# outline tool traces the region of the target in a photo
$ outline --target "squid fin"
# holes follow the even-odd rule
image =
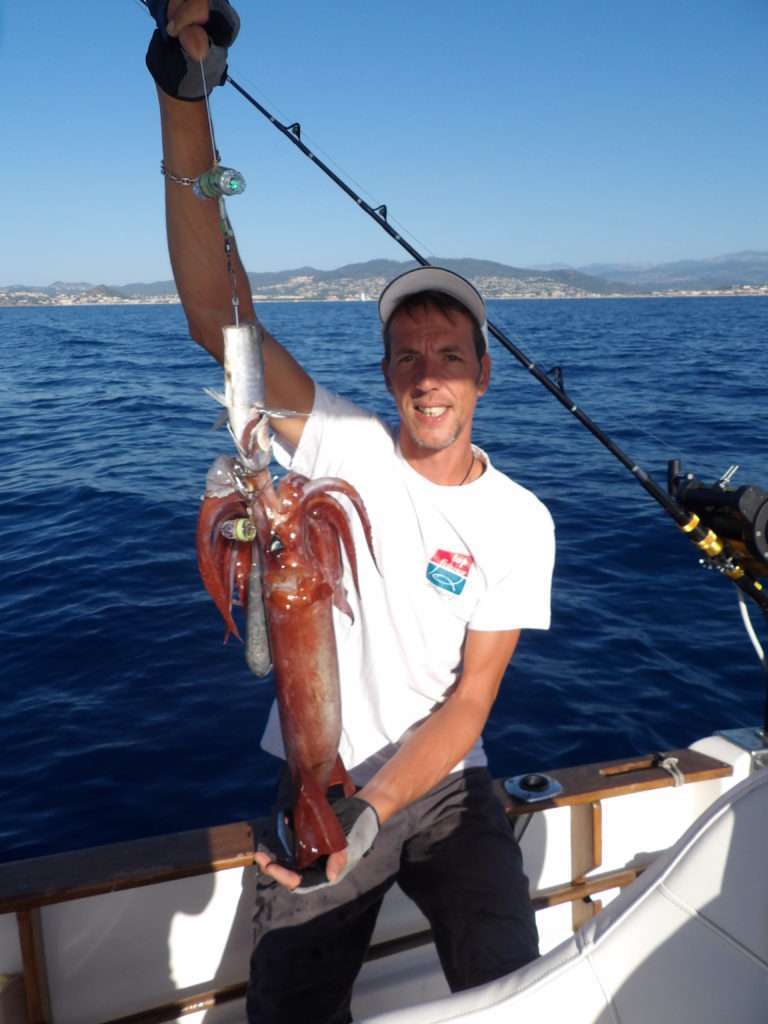
[[[329,787],[336,785],[343,786],[344,797],[349,797],[355,794],[357,788],[349,776],[340,755],[337,755],[332,772]]]
[[[321,789],[311,776],[303,775],[300,781],[298,796],[293,809],[293,825],[295,841],[294,855],[297,869],[303,870],[320,857],[345,849],[347,844],[343,829]]]

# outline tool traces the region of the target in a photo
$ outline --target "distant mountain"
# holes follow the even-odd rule
[[[646,294],[650,292],[665,292],[726,289],[744,286],[768,286],[768,252],[746,251],[703,260],[688,260],[652,265],[624,264],[592,264],[576,269],[560,265],[532,268],[522,268],[493,261],[470,258],[435,258],[434,263],[452,270],[470,279],[487,298],[544,297],[573,297]],[[281,271],[248,274],[253,294],[260,300],[352,300],[376,298],[385,284],[395,276],[417,266],[416,262],[380,259],[323,270],[307,266]],[[176,300],[174,281],[140,282],[119,286],[57,281],[46,287],[17,285],[0,288],[0,305],[62,304],[119,301],[167,302]]]
[[[492,261],[469,258],[458,259],[435,257],[433,262],[470,279],[487,298],[500,298],[534,294],[571,296],[616,294],[616,285],[572,269],[546,271],[516,267]],[[253,293],[263,298],[284,296],[288,288],[291,294],[306,296],[312,291],[319,298],[350,298],[357,291],[369,297],[375,297],[390,279],[419,265],[414,261],[379,260],[347,265],[327,271],[306,267],[274,273],[249,273]],[[629,291],[634,294],[638,290],[628,285]]]
[[[34,286],[20,285],[0,286],[0,304],[7,304],[9,299],[26,297],[46,300],[46,303],[18,303],[21,304],[57,304],[63,304],[62,300],[68,304],[74,301],[81,303],[115,300],[124,300],[129,297],[120,286],[96,285],[86,282],[57,282],[47,286]]]
[[[137,297],[166,296],[176,294],[176,287],[173,280],[167,280],[153,283],[132,283],[121,286],[115,286],[115,290],[124,298]]]
[[[0,287],[0,291],[5,292],[35,292],[51,296],[80,294],[94,288],[93,283],[81,282],[65,282],[57,281],[47,286],[33,286],[17,284]]]
[[[591,264],[579,269],[584,273],[624,285],[631,285],[645,290],[708,289],[727,288],[742,285],[768,285],[768,251],[745,251],[701,260],[683,260],[653,265],[611,264]]]
[[[394,277],[419,265],[414,261],[378,260],[349,264],[330,270],[321,270],[308,266],[274,272],[253,272],[248,274],[253,293],[263,299],[358,299],[361,294],[368,298],[375,298],[386,283]],[[469,278],[489,298],[539,295],[544,296],[574,296],[616,294],[616,286],[598,278],[570,268],[552,271],[515,267],[493,261],[474,259],[435,258],[434,262]],[[174,281],[136,282],[118,286],[98,285],[100,292],[125,300],[151,300],[176,296]],[[84,296],[94,291],[93,284],[57,282],[47,287],[18,285],[0,289],[0,295],[13,293],[38,294],[54,301],[60,296]],[[622,286],[622,292],[637,292],[632,286]]]
[[[79,294],[85,291],[91,290],[97,287],[90,283],[76,282],[70,282],[56,281],[49,286],[47,290],[49,294],[53,295],[62,294],[68,295],[75,294]]]
[[[392,260],[379,259],[360,263],[344,265],[338,268],[325,271],[306,266],[292,270],[267,273],[249,273],[249,278],[252,284],[259,287],[277,284],[286,280],[304,277],[323,282],[331,282],[338,279],[345,280],[362,280],[372,277],[384,276],[387,280],[411,266],[416,266],[414,262],[404,263]]]
[[[616,274],[638,272],[642,272],[655,265],[654,264],[642,263],[594,263],[578,267],[581,272],[592,274],[608,279],[612,279]]]

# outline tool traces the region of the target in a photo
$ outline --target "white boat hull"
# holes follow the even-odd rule
[[[145,1009],[186,1001],[183,1021],[219,1024],[245,1020],[242,998],[194,1011],[194,996],[239,985],[247,976],[250,947],[250,913],[255,868],[240,865],[210,873],[47,904],[29,911],[32,931],[42,942],[45,968],[40,999],[48,1020],[60,1024],[101,1024]],[[520,842],[532,892],[546,896],[565,884],[624,873],[652,861],[657,852],[671,846],[718,796],[750,773],[750,754],[721,738],[713,737],[695,745],[695,750],[733,766],[733,774],[676,787],[644,789],[585,803],[552,807],[534,814]],[[353,1008],[355,1020],[428,1002],[449,994],[432,943],[366,963],[355,990]],[[573,935],[574,922],[591,917],[596,904],[581,900],[554,904],[536,912],[543,954]],[[386,900],[374,938],[374,944],[426,930],[427,922],[397,889]],[[0,913],[0,975],[19,977],[25,967],[16,912]],[[0,990],[0,1023],[25,1020],[13,1006],[19,983],[7,982]],[[607,906],[619,892],[618,886],[592,897]],[[99,848],[88,854],[98,868]]]

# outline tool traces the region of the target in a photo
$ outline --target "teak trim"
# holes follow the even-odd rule
[[[162,1024],[190,1014],[204,1011],[234,1000],[244,998],[246,992],[247,984],[243,982],[230,985],[220,989],[207,991],[196,995],[177,999],[165,1004],[129,1015],[111,1019],[103,1024]]]
[[[22,966],[27,1016],[27,1024],[50,1024],[51,1018],[50,999],[43,941],[40,910],[36,908],[16,912],[22,959]]]
[[[0,914],[74,900],[253,864],[254,843],[252,823],[241,823],[91,848],[86,850],[0,864]],[[661,768],[650,768],[604,776],[599,772],[606,767],[621,766],[627,762],[615,761],[548,772],[563,785],[563,793],[554,799],[532,804],[519,802],[508,796],[497,781],[495,788],[508,814],[513,817],[553,808],[598,803],[601,799],[673,785],[673,779]],[[687,782],[721,778],[733,774],[730,765],[692,750],[669,751],[669,756],[677,757]]]
[[[601,866],[603,853],[602,848],[602,804],[596,801],[589,804],[573,805],[570,810],[571,818],[570,840],[571,850],[571,879],[574,885],[584,880],[585,876]],[[575,899],[572,904],[572,923],[574,932],[595,914],[595,905],[590,901]]]
[[[553,770],[545,773],[563,785],[563,792],[555,798],[534,803],[527,803],[511,798],[498,783],[498,793],[508,814],[513,817],[551,808],[593,803],[604,799],[675,785],[670,774],[662,768],[652,766],[653,757],[630,760],[624,759]],[[733,771],[731,765],[693,750],[685,748],[664,752],[663,757],[675,757],[686,782],[703,781],[731,776]]]

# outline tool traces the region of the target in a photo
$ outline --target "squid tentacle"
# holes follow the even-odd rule
[[[235,587],[238,597],[238,604],[245,608],[248,603],[248,582],[252,570],[253,552],[253,544],[248,542],[231,542],[234,549],[234,579]]]
[[[223,618],[226,626],[225,642],[231,633],[240,639],[240,633],[231,613],[233,584],[236,556],[235,546],[221,535],[220,527],[226,520],[245,515],[245,507],[241,497],[234,493],[223,497],[205,497],[201,503],[197,531],[197,550],[199,571],[205,587]]]
[[[357,566],[357,559],[351,532],[351,527],[345,512],[336,499],[325,493],[319,493],[306,498],[302,502],[301,510],[305,514],[304,519],[305,523],[313,519],[328,524],[336,534],[337,544],[342,543],[346,553],[355,587],[359,596],[359,586]]]
[[[349,484],[345,481],[337,478],[326,477],[316,479],[308,483],[303,492],[303,500],[306,501],[320,494],[324,494],[330,497],[330,492],[342,494],[348,499],[356,511],[362,525],[367,545],[374,563],[378,570],[373,544],[372,532],[364,504],[358,492]]]
[[[259,545],[262,550],[266,547],[269,542],[270,532],[270,526],[261,492],[248,500],[248,510],[250,518],[256,529],[256,539],[255,543]]]
[[[310,551],[323,570],[333,590],[333,604],[354,622],[354,614],[347,598],[347,593],[342,581],[343,571],[338,535],[330,524],[312,515],[307,520],[307,538]]]
[[[255,414],[248,422],[244,428],[237,447],[250,459],[258,457],[269,462],[270,448],[269,423],[267,418],[261,410],[254,410]]]
[[[206,477],[205,498],[226,497],[236,492],[235,461],[231,456],[218,455],[208,470]]]

